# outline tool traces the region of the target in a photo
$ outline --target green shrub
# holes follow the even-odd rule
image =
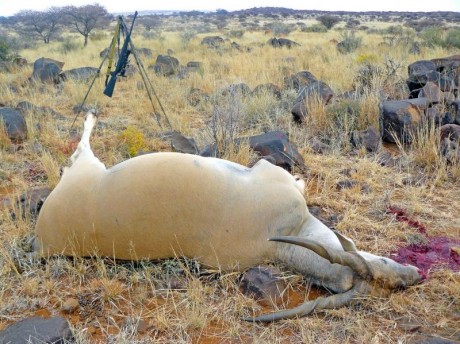
[[[443,29],[439,27],[434,26],[424,30],[421,34],[421,37],[425,44],[429,46],[441,46],[441,47],[445,46],[445,42],[443,38]]]
[[[75,51],[81,48],[81,44],[77,43],[77,41],[70,39],[69,40],[68,38],[63,41],[58,49],[59,52],[63,54],[67,54],[71,52]]]
[[[0,38],[0,61],[6,61],[10,59],[11,57],[11,53],[9,44],[1,37]]]
[[[452,29],[447,32],[447,33],[445,41],[445,45],[448,47],[452,47],[455,48],[460,49],[460,29]]]
[[[326,32],[328,31],[327,27],[322,24],[313,24],[312,26],[304,27],[300,30],[303,32],[312,32],[321,33]]]
[[[108,38],[108,37],[107,33],[99,31],[100,32],[94,32],[90,34],[89,39],[92,41],[98,41],[107,40]]]
[[[362,38],[355,35],[355,32],[345,31],[344,31],[341,36],[342,36],[342,41],[340,41],[337,45],[337,49],[340,53],[345,54],[349,53],[354,51],[360,47],[362,43]]]
[[[286,35],[290,33],[293,29],[293,26],[288,24],[280,23],[272,23],[271,26],[272,31],[275,36],[278,35]]]

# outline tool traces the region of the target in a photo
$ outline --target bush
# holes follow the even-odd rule
[[[460,49],[460,29],[452,29],[448,31],[446,36],[445,43],[447,47],[451,47],[455,48]]]
[[[286,35],[290,33],[293,29],[292,25],[290,25],[282,23],[274,23],[271,25],[271,29],[274,35]]]
[[[77,43],[75,40],[69,39],[65,39],[61,44],[59,48],[58,49],[59,52],[63,54],[67,54],[71,52],[75,51],[81,48],[81,44]]]
[[[342,41],[337,44],[337,49],[340,53],[345,54],[349,53],[354,51],[360,47],[362,42],[362,38],[361,37],[357,37],[354,32],[353,32],[346,31],[342,33]]]
[[[429,46],[439,46],[443,47],[445,44],[445,42],[443,38],[443,29],[439,27],[434,26],[426,29],[421,33],[421,37],[425,44]]]
[[[104,32],[95,32],[90,34],[89,39],[92,41],[99,41],[106,40],[108,39],[108,35]]]
[[[6,61],[10,59],[11,59],[11,53],[9,44],[2,38],[0,38],[0,61]]]
[[[146,141],[144,136],[142,132],[132,126],[128,126],[121,134],[121,139],[125,146],[127,152],[130,157],[133,157],[137,155],[139,151],[145,149],[147,145],[146,146]]]
[[[339,17],[330,15],[329,15],[318,16],[317,20],[328,29],[330,29],[336,24],[342,20]]]
[[[181,31],[180,36],[181,42],[184,49],[186,49],[189,45],[191,40],[196,36],[196,32],[188,30],[186,30],[182,32]]]
[[[323,33],[328,31],[327,27],[322,24],[313,24],[313,25],[308,27],[304,27],[300,30],[303,32],[310,32]]]

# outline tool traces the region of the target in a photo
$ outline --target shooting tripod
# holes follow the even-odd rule
[[[163,129],[161,122],[155,107],[152,95],[154,96],[158,103],[166,121],[168,127],[172,130],[171,124],[169,120],[158,96],[148,76],[144,66],[134,45],[131,38],[131,35],[138,12],[136,10],[129,31],[121,15],[119,16],[114,36],[101,63],[98,68],[97,72],[92,81],[82,102],[78,107],[79,108],[70,128],[71,130],[80,112],[83,111],[83,107],[93,86],[95,81],[100,75],[102,67],[107,59],[109,59],[108,69],[107,70],[104,94],[111,98],[112,96],[117,79],[120,76],[124,77],[125,75],[126,68],[129,62],[129,55],[133,55],[137,66],[145,87],[146,91],[154,112],[154,116],[160,128]],[[123,46],[118,55],[118,60],[114,71],[112,72],[113,57],[115,56],[116,43],[119,43],[121,35],[124,35],[124,41]]]

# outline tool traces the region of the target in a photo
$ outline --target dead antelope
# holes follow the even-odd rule
[[[206,266],[219,267],[223,270],[242,270],[269,260],[277,260],[337,294],[307,302],[293,309],[260,316],[248,320],[265,322],[305,315],[316,309],[335,308],[346,304],[363,295],[414,285],[422,279],[416,267],[401,265],[390,259],[357,250],[352,240],[331,230],[309,213],[303,193],[304,182],[280,168],[262,160],[251,169],[225,160],[175,153],[155,153],[132,158],[108,169],[94,155],[90,147],[89,137],[97,119],[90,111],[86,117],[83,135],[76,151],[71,157],[72,165],[64,170],[61,180],[43,204],[36,226],[37,248],[42,255],[62,254],[72,256],[91,256],[95,254],[131,260],[168,258],[180,255],[198,260]],[[269,241],[283,242],[288,244],[277,244]]]

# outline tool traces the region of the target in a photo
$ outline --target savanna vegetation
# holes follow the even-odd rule
[[[153,109],[133,57],[127,78],[119,78],[112,99],[103,95],[105,76],[97,78],[85,105],[98,109],[99,121],[91,141],[94,152],[108,167],[138,154],[172,150],[166,132],[174,130],[194,139],[200,149],[217,142],[220,157],[248,166],[258,158],[248,146],[227,144],[232,139],[279,129],[287,133],[305,161],[305,167],[294,167],[293,172],[302,174],[306,181],[307,203],[324,222],[352,238],[364,251],[391,257],[400,247],[427,241],[414,224],[422,224],[430,237],[446,237],[458,242],[450,254],[460,262],[460,161],[443,156],[438,127],[428,120],[416,130],[412,143],[381,143],[375,152],[351,143],[352,134],[373,126],[378,132],[381,101],[405,99],[410,95],[406,84],[408,67],[412,62],[456,55],[460,48],[460,30],[457,13],[412,14],[408,13],[333,13],[329,15],[278,9],[251,10],[229,13],[224,11],[208,14],[197,12],[161,15],[140,15],[131,38],[138,49],[147,48],[140,56],[172,127],[168,126],[157,99]],[[13,322],[34,315],[61,315],[68,319],[78,343],[416,343],[430,334],[460,341],[460,272],[446,265],[433,265],[425,283],[391,294],[388,298],[368,297],[350,307],[317,312],[307,317],[266,325],[243,322],[242,317],[292,306],[329,291],[318,289],[301,276],[274,262],[266,262],[280,269],[283,283],[282,298],[277,304],[259,301],[239,289],[240,274],[211,270],[183,257],[159,262],[120,262],[107,257],[78,258],[54,257],[44,261],[30,257],[35,217],[24,202],[15,202],[18,196],[35,187],[54,187],[80,136],[84,114],[80,113],[73,128],[74,107],[81,104],[90,82],[70,79],[57,83],[31,79],[34,61],[43,56],[64,63],[63,70],[101,65],[100,52],[109,46],[117,22],[103,11],[98,12],[101,22],[86,30],[78,25],[78,8],[50,9],[51,13],[66,11],[65,20],[57,22],[58,29],[34,30],[29,11],[10,18],[0,18],[0,107],[16,108],[23,100],[40,107],[23,110],[28,137],[20,142],[10,140],[4,128],[0,132],[0,330]],[[306,70],[331,87],[334,94],[329,104],[314,101],[302,123],[295,122],[291,113],[298,91],[286,84],[287,77]],[[153,67],[159,54],[175,57],[181,64],[167,77]],[[246,94],[228,86],[245,83],[251,91],[259,85],[270,83],[279,87],[279,97],[268,91]],[[277,49],[265,42],[274,36],[289,39],[301,45]],[[205,36],[223,37],[215,46],[200,44]],[[403,209],[407,222],[388,210]],[[185,68],[188,62],[196,61],[199,68]],[[19,56],[30,63],[16,65]]]

